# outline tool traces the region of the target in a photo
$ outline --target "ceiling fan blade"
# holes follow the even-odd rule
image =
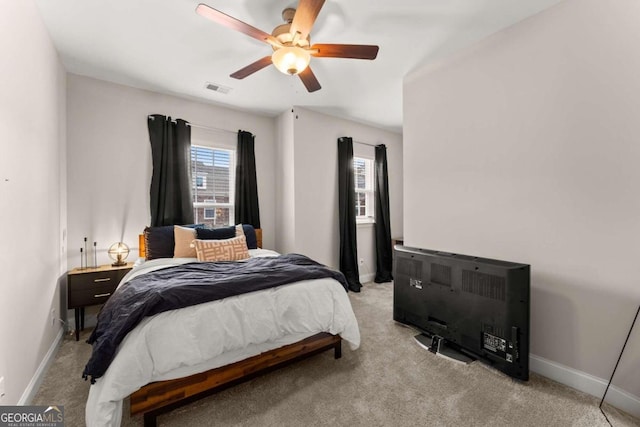
[[[243,68],[237,71],[230,75],[230,77],[238,79],[242,79],[264,68],[272,63],[271,56],[266,56]]]
[[[291,34],[300,33],[299,37],[303,40],[307,38],[320,11],[325,1],[326,0],[300,0],[295,14],[290,29]]]
[[[360,45],[338,44],[314,44],[310,49],[318,49],[317,53],[311,53],[312,56],[319,57],[349,58],[356,59],[367,59],[371,60],[376,59],[379,47],[374,45]]]
[[[308,65],[305,70],[298,74],[298,75],[309,92],[314,92],[322,88],[314,74]]]
[[[243,22],[229,15],[201,3],[196,7],[196,13],[219,24],[238,31],[258,40],[268,43],[279,45],[281,44],[272,35]]]

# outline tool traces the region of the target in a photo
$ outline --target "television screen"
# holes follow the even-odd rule
[[[396,246],[394,252],[394,320],[414,327],[431,337],[441,337],[450,346],[491,364],[512,377],[528,381],[530,281],[530,266],[525,264],[402,246]]]

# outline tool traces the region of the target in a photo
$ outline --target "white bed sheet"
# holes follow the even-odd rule
[[[300,282],[162,313],[145,319],[126,336],[106,373],[91,386],[85,412],[87,426],[119,426],[122,418],[122,402],[127,396],[150,382],[183,377],[225,365],[292,343],[321,332],[339,334],[353,350],[360,346],[360,333],[348,296],[339,282],[328,278]],[[142,263],[125,276],[122,283],[140,274],[169,266],[194,261],[194,259],[180,258],[154,260]],[[260,249],[250,251],[251,256],[277,256],[276,252]]]

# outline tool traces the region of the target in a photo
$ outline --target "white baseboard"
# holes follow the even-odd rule
[[[62,341],[64,334],[64,328],[60,327],[57,335],[33,376],[22,395],[17,404],[21,406],[31,404],[32,401],[42,382],[47,371],[53,362]]]
[[[601,399],[606,389],[608,381],[574,369],[536,355],[531,354],[529,359],[531,371],[558,382]],[[636,417],[640,418],[640,398],[612,385],[609,389],[605,401],[613,406],[622,410]]]

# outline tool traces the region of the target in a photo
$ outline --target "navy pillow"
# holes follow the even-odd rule
[[[233,238],[236,236],[236,230],[234,225],[229,227],[225,227],[212,229],[206,228],[200,228],[196,227],[197,238],[204,240],[219,240]],[[256,249],[258,248],[256,232],[252,225],[244,224],[242,225],[246,240],[248,249]]]
[[[196,231],[198,239],[205,240],[218,240],[234,238],[236,235],[236,230],[234,226],[229,227],[215,228],[214,229],[204,228],[197,228]]]
[[[242,225],[246,240],[248,249],[257,249],[258,247],[257,243],[257,239],[254,227],[252,225],[244,224]]]
[[[145,245],[145,256],[146,260],[150,260],[160,258],[173,258],[174,254],[175,241],[174,234],[174,225],[167,225],[169,226],[146,227],[144,231]],[[185,227],[192,227],[198,229],[204,226],[203,224],[182,225]]]

